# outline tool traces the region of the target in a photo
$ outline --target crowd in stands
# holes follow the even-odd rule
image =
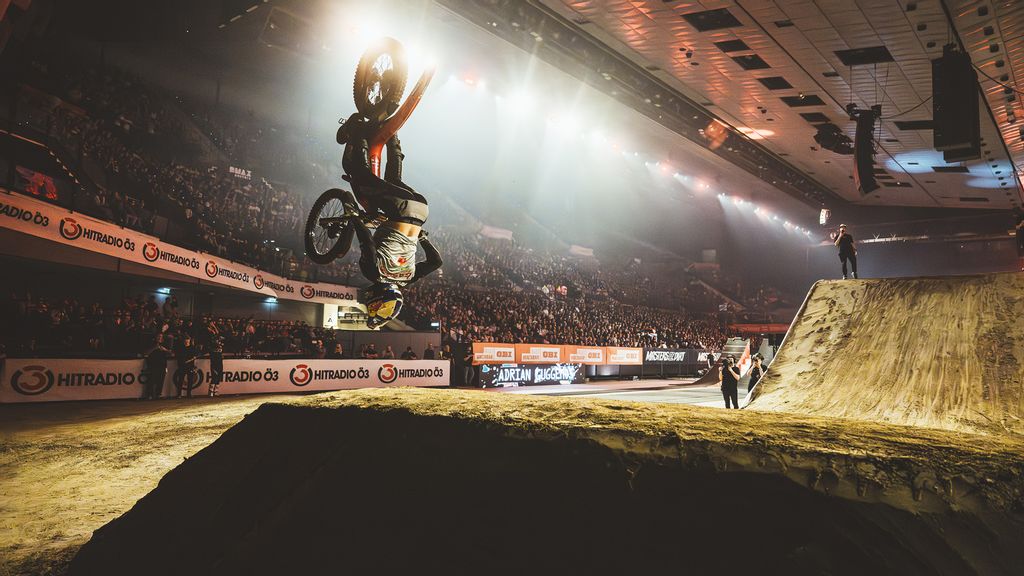
[[[12,294],[6,302],[0,322],[0,341],[12,355],[37,356],[72,356],[133,357],[143,353],[153,342],[157,334],[163,334],[163,345],[170,349],[187,333],[203,346],[209,346],[214,338],[220,339],[225,354],[243,356],[299,355],[310,358],[341,357],[334,330],[314,327],[300,321],[202,317],[194,320],[180,313],[176,297],[168,296],[160,303],[155,296],[126,298],[114,309],[108,309],[96,302],[88,303],[69,298],[54,301],[29,294]]]
[[[356,263],[358,249],[328,266],[312,267],[300,254],[300,234],[311,199],[260,177],[240,178],[220,166],[201,163],[193,137],[196,125],[230,157],[260,158],[268,155],[264,129],[253,118],[207,109],[159,94],[125,72],[85,66],[68,75],[36,65],[39,88],[20,92],[16,109],[27,124],[44,131],[64,149],[74,151],[80,164],[99,167],[92,172],[97,185],[75,201],[75,208],[150,234],[178,227],[182,244],[294,278],[315,267],[317,279],[357,285],[363,282]],[[746,287],[716,270],[702,276],[679,267],[658,269],[636,260],[568,256],[568,250],[541,250],[506,239],[485,238],[464,227],[439,225],[432,219],[432,238],[444,256],[444,269],[408,291],[403,319],[420,328],[438,322],[449,340],[569,343],[591,345],[718,348],[724,343],[726,318],[719,314],[720,292],[756,308],[779,300],[779,294],[767,286]],[[165,305],[130,298],[113,311],[71,300],[51,302],[21,298],[11,317],[28,337],[29,354],[37,347],[56,347],[68,353],[133,354],[157,332],[172,340],[186,331],[201,336],[213,324],[225,340],[225,352],[240,354],[297,352],[316,356],[334,348],[330,334],[301,323],[232,319],[185,319]]]
[[[59,106],[36,90],[26,90],[19,93],[18,115],[24,124],[44,132],[63,149],[75,155],[80,165],[97,167],[88,174],[96,180],[94,189],[81,191],[74,200],[74,209],[147,233],[156,233],[158,217],[177,227],[176,242],[281,274],[293,273],[302,265],[296,254],[300,238],[293,232],[302,228],[309,205],[305,198],[285,185],[275,185],[260,177],[241,178],[228,172],[227,167],[180,163],[176,158],[189,157],[185,132],[166,110],[171,105],[126,73],[85,67],[78,75],[52,87],[63,100]],[[172,160],[132,136],[139,131],[159,141],[164,149],[176,150]]]
[[[465,287],[452,282],[427,282],[408,291],[407,308],[414,323],[439,322],[444,338],[461,342],[524,342],[562,344],[636,346],[678,348],[719,348],[725,342],[725,327],[714,316],[692,315],[682,311],[657,309],[646,306],[622,304],[610,299],[588,298],[567,298],[557,294],[545,294],[541,292],[521,292],[512,297],[501,292]]]

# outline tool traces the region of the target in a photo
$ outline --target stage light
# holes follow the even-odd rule
[[[264,301],[264,303],[269,304],[275,304],[278,302],[277,301],[276,297],[267,297]]]
[[[171,292],[171,288],[167,287],[161,287],[156,290],[157,293],[162,294],[170,294]]]

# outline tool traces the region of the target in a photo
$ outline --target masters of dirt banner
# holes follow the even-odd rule
[[[0,193],[0,226],[55,242],[200,279],[282,299],[351,306],[356,305],[357,288],[324,283],[301,283],[215,256],[174,246],[153,237],[22,195],[5,191]]]
[[[449,382],[449,362],[424,360],[273,360],[225,359],[221,385],[217,390],[222,394],[245,394],[308,391],[324,391],[355,388],[402,386],[447,386]],[[0,390],[0,403],[138,398],[142,396],[147,377],[143,360],[49,359],[8,359],[4,365]],[[198,377],[193,387],[193,395],[207,395],[211,375],[209,360],[200,358],[197,362]],[[177,364],[170,360],[164,380],[162,396],[174,396],[176,391]]]

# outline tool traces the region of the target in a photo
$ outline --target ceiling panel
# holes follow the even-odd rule
[[[906,2],[892,0],[710,0],[704,2],[649,0],[543,0],[545,4],[563,15],[585,19],[579,27],[641,65],[663,69],[678,89],[742,131],[761,135],[763,145],[852,202],[869,204],[985,208],[1005,208],[1020,205],[1023,194],[1001,140],[1009,142],[1018,170],[1024,169],[1024,142],[1020,133],[1024,115],[1019,99],[1007,104],[1003,86],[984,85],[988,102],[981,109],[984,159],[965,163],[968,172],[934,172],[930,166],[945,166],[941,154],[933,151],[930,130],[899,130],[894,120],[931,120],[931,59],[939,56],[950,34],[949,21],[938,0],[917,0],[915,10],[905,12]],[[958,28],[963,19],[965,43],[969,43],[976,63],[995,77],[1009,73],[1011,82],[1024,72],[1024,1],[956,0]],[[865,197],[855,190],[852,178],[852,158],[818,148],[813,138],[817,129],[800,114],[817,112],[830,118],[852,139],[855,127],[843,109],[851,101],[861,107],[883,105],[876,163],[910,188],[883,188]],[[741,25],[701,33],[681,16],[712,9],[726,9]],[[884,45],[895,61],[851,67],[844,65],[835,51]],[[820,96],[820,105],[789,107],[780,97]],[[734,57],[762,58],[769,68],[747,70],[735,61]],[[1000,45],[999,53],[989,53],[985,26],[995,26]],[[782,76],[792,88],[771,90],[757,79]],[[736,41],[744,42],[749,49],[724,53],[714,43]],[[992,7],[988,17],[978,17],[975,8],[982,3]],[[1017,125],[1006,123],[1003,109],[1016,111]],[[961,202],[960,197],[984,197],[988,202]],[[989,114],[990,104],[1000,123],[998,127]]]

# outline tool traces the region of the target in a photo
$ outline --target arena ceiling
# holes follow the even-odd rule
[[[810,208],[906,207],[948,209],[1006,209],[1021,206],[1024,194],[1018,173],[1024,169],[1024,113],[1010,114],[1019,103],[1016,80],[1023,72],[1024,3],[1005,0],[570,0],[433,0],[450,11],[538,55],[601,90],[601,72],[580,73],[568,50],[578,35],[634,65],[629,80],[637,87],[637,73],[656,85],[655,99],[620,100],[681,135],[670,154],[697,157],[721,166],[723,159],[743,169],[753,188],[773,187]],[[130,18],[134,26],[111,20],[107,34],[152,37],[162,26],[180,37],[182,29],[219,35],[215,48],[205,50],[199,36],[189,59],[193,71],[205,68],[232,70],[237,82],[218,72],[218,78],[241,85],[261,80],[280,85],[296,67],[290,57],[266,52],[256,64],[244,43],[223,42],[230,39],[255,38],[266,25],[265,14],[276,7],[306,15],[331,2],[219,0],[215,2],[188,2],[140,27],[144,15]],[[962,42],[980,71],[983,159],[948,166],[931,146],[931,61],[948,42]],[[861,107],[884,106],[876,159],[880,188],[864,198],[852,181],[853,157],[823,150],[813,139],[820,122],[833,122],[852,139],[854,127],[843,108],[851,101]],[[528,43],[513,40],[503,31],[513,23],[507,13],[534,10],[574,33],[559,38],[551,26],[526,31]],[[705,137],[692,128],[707,126],[708,119],[724,122],[736,138],[710,156]],[[656,97],[678,98],[692,126],[672,125]],[[118,1],[127,15],[142,9],[140,4]],[[237,11],[239,20],[224,21],[225,13]],[[489,12],[503,16],[490,22],[480,16]]]
[[[941,55],[944,44],[960,38],[981,71],[996,79],[1006,73],[1005,85],[1012,88],[1023,69],[1024,2],[965,0],[924,0],[542,0],[544,6],[707,109],[846,201],[859,204],[951,208],[1010,208],[1020,206],[1024,195],[1017,172],[1024,168],[1021,125],[1006,120],[1017,101],[1007,102],[1005,87],[979,74],[986,97],[980,107],[983,159],[948,165],[932,147],[931,120],[931,60]],[[883,112],[876,159],[881,188],[863,198],[852,181],[852,158],[822,149],[813,139],[819,123],[832,122],[853,138],[855,125],[843,110],[850,101],[863,108],[881,103]]]

